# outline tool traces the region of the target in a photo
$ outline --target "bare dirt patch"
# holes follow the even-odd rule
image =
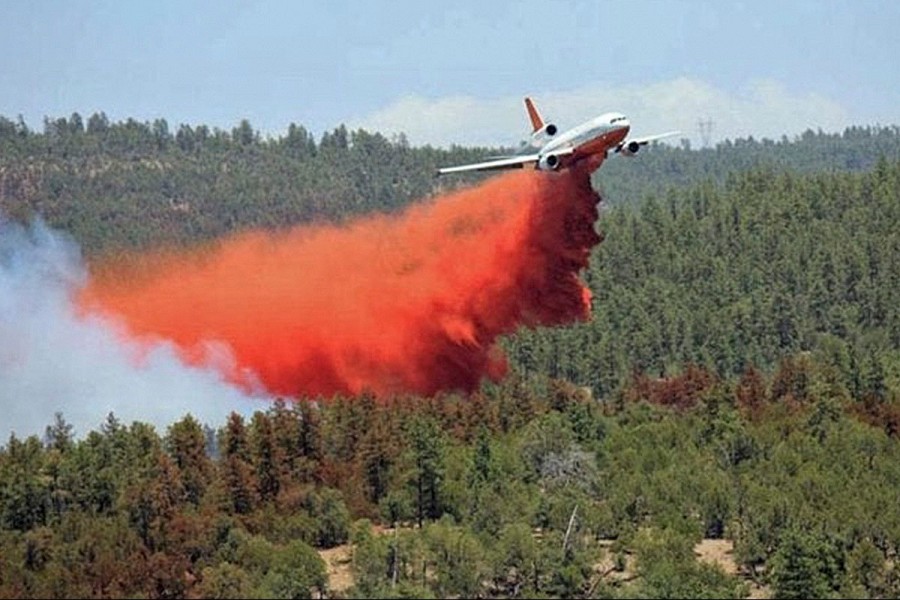
[[[771,589],[767,586],[760,586],[740,572],[733,556],[734,543],[730,540],[720,539],[704,539],[694,547],[694,552],[698,561],[718,565],[726,574],[738,576],[745,580],[749,588],[749,599],[764,599],[771,598]]]
[[[328,589],[335,592],[341,592],[345,591],[353,586],[354,582],[353,576],[351,570],[352,546],[347,544],[324,550],[318,550],[320,556],[325,562],[327,567],[328,585]]]
[[[717,565],[726,573],[730,575],[736,575],[738,571],[737,565],[733,557],[733,551],[734,545],[732,541],[723,539],[704,539],[695,546],[694,551],[698,561],[705,562]]]

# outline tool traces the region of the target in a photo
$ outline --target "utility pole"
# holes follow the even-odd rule
[[[713,121],[707,117],[706,119],[702,119],[698,121],[698,127],[704,147],[709,147],[710,143],[711,135],[714,125]]]

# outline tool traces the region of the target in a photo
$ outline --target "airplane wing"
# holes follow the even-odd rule
[[[676,130],[660,134],[638,138],[628,141],[635,141],[641,145],[645,145],[653,141],[678,135],[682,132]]]
[[[445,174],[469,171],[479,171],[505,169],[518,168],[522,168],[533,163],[537,163],[540,158],[540,154],[531,154],[527,155],[504,157],[477,163],[452,167],[439,168],[438,174]]]
[[[636,152],[639,147],[646,145],[654,141],[680,134],[681,132],[676,130],[660,134],[625,140],[616,147],[615,152],[620,152],[624,150],[629,151],[632,153]]]

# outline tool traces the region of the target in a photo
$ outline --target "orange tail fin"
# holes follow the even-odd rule
[[[533,127],[533,132],[536,132],[540,130],[544,127],[544,123],[541,117],[530,98],[526,96],[525,101],[526,108]]]

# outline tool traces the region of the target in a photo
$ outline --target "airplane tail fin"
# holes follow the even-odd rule
[[[529,97],[525,97],[524,99],[526,107],[533,129],[533,133],[536,133],[543,129],[544,123],[540,115]]]

